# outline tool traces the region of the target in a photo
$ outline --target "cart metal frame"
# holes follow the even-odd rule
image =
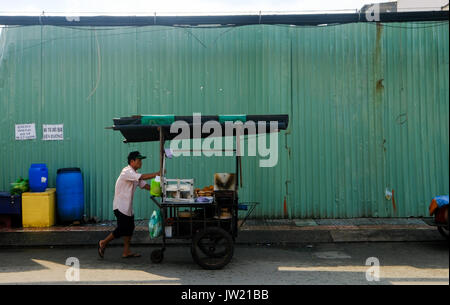
[[[160,210],[162,218],[162,248],[153,251],[151,258],[154,263],[160,263],[163,259],[166,248],[167,240],[172,239],[183,239],[192,240],[191,252],[195,261],[201,266],[206,269],[219,269],[225,266],[231,260],[234,249],[234,241],[238,234],[238,212],[239,208],[238,199],[239,175],[241,163],[241,158],[238,153],[239,148],[231,150],[222,149],[221,152],[232,151],[235,153],[236,161],[236,172],[235,191],[214,191],[214,199],[212,203],[199,203],[194,200],[187,202],[186,201],[180,202],[164,197],[164,189],[162,190],[161,203],[152,195],[151,200],[157,205]],[[164,134],[160,128],[160,166],[161,186],[164,187],[166,157],[164,147]],[[196,243],[200,243],[202,239],[199,236],[209,231],[215,231],[205,239],[210,239],[211,244],[207,245],[209,250],[200,249],[208,258],[201,258],[196,252]],[[224,246],[227,250],[220,255],[214,253],[218,242],[225,240],[228,244]],[[221,211],[224,207],[230,211],[231,217],[224,219],[220,218]],[[178,217],[178,212],[182,209],[188,209],[190,217]],[[206,261],[211,255],[215,255],[216,262],[208,263]],[[167,236],[166,229],[170,224],[172,231],[171,236]]]

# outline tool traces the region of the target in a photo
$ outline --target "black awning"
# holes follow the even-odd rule
[[[114,125],[110,128],[120,131],[125,138],[124,143],[138,142],[159,141],[160,137],[159,130],[161,127],[165,140],[171,140],[175,138],[180,139],[204,138],[212,136],[222,137],[231,135],[236,136],[237,130],[232,124],[232,121],[224,122],[218,118],[221,116],[206,116],[201,116],[200,120],[196,121],[193,116],[174,116],[175,123],[171,124],[152,124],[146,125],[141,123],[141,116],[123,117],[113,119]],[[287,129],[289,121],[288,115],[246,115],[246,121],[242,123],[241,135],[249,135],[259,133],[263,133],[276,132]],[[217,127],[220,125],[220,130],[212,129],[208,132],[203,132],[204,127],[208,127],[207,122],[214,122],[214,126]],[[189,132],[182,136],[182,128],[186,129],[189,128]],[[175,128],[175,132],[171,133],[171,126]],[[274,126],[271,127],[271,122],[275,122]]]

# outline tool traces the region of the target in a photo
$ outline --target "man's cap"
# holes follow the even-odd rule
[[[144,159],[147,157],[142,155],[141,155],[139,151],[132,151],[134,152],[130,152],[128,156],[128,161],[134,160],[137,159]]]

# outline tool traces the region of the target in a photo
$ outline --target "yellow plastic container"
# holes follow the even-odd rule
[[[55,188],[47,188],[45,192],[28,192],[22,193],[22,217],[23,227],[49,227],[55,225],[55,207],[56,209],[55,200]]]

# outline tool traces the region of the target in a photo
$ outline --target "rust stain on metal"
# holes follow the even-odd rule
[[[375,88],[375,101],[376,105],[380,105],[382,102],[382,93],[384,88],[383,81],[384,80],[383,75],[382,51],[382,39],[383,25],[380,23],[376,23],[376,41],[375,46],[374,63],[375,81],[376,79]]]
[[[288,217],[287,208],[286,195],[284,198],[284,218],[287,218]]]
[[[378,70],[381,69],[381,61],[380,63],[381,55],[381,38],[383,29],[383,25],[379,23],[377,23],[376,26],[376,36],[375,55],[375,67],[376,71],[380,71]],[[378,80],[377,85],[378,87],[378,82],[381,80]],[[383,80],[382,78],[381,81]]]
[[[376,84],[376,90],[379,91],[383,89],[384,89],[383,80],[385,79],[379,79]]]
[[[376,31],[377,31],[376,35],[377,45],[378,45],[381,38],[382,31],[383,29],[383,25],[381,23],[377,22],[376,27]]]
[[[394,197],[394,189],[392,189],[392,202],[394,211],[396,212],[396,205]]]

